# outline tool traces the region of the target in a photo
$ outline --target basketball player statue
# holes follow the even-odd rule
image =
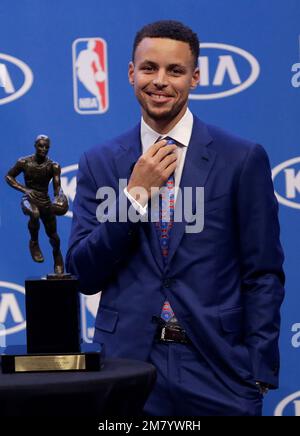
[[[32,259],[36,262],[43,262],[44,258],[40,248],[38,238],[41,219],[53,250],[54,266],[54,270],[55,274],[64,275],[64,263],[60,248],[60,239],[57,233],[56,215],[64,215],[68,209],[68,201],[61,188],[60,174],[61,170],[60,165],[47,157],[50,146],[50,140],[48,136],[44,135],[38,135],[35,141],[35,154],[25,157],[20,158],[16,163],[8,172],[5,178],[8,184],[15,189],[19,190],[24,194],[22,198],[21,205],[24,214],[29,216],[28,228],[30,233],[30,239],[29,246]],[[48,193],[49,182],[53,181],[54,198],[52,203]],[[15,178],[23,172],[24,177],[24,185],[18,182]]]

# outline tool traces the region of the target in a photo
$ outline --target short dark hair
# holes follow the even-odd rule
[[[47,135],[41,134],[36,137],[34,145],[36,145],[40,142],[39,141],[43,140],[47,142],[48,142],[49,146],[50,144],[50,139]]]
[[[182,23],[178,21],[170,20],[161,20],[146,25],[138,31],[135,37],[133,46],[132,57],[132,61],[134,61],[135,52],[138,45],[143,39],[148,37],[153,38],[167,38],[184,42],[188,43],[194,59],[194,63],[195,69],[198,65],[199,49],[199,40],[197,34],[188,27]]]

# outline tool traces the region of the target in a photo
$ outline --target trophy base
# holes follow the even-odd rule
[[[31,354],[72,353],[80,353],[80,327],[78,281],[75,277],[64,279],[57,275],[52,279],[30,278],[26,279],[25,284],[26,331],[27,353]]]
[[[25,354],[21,346],[21,351],[16,350],[14,354],[1,354],[1,365],[2,373],[13,373],[36,372],[46,372],[69,371],[99,371],[102,366],[102,352],[98,345],[98,349],[94,351],[84,351],[76,353],[55,353]]]
[[[69,273],[55,274],[57,273],[50,273],[46,275],[46,279],[49,280],[68,280],[72,279],[72,275]]]

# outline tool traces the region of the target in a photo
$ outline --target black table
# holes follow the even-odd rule
[[[63,372],[0,374],[0,416],[62,416],[136,416],[141,414],[143,406],[154,384],[156,376],[156,370],[151,364],[134,360],[120,359],[105,359],[103,369],[98,372]]]

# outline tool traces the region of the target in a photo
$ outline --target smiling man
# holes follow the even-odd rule
[[[199,77],[198,58],[199,46],[194,43],[195,45],[191,47],[186,42],[164,38],[158,38],[146,37],[141,39],[137,37],[133,61],[129,64],[129,81],[134,87],[136,96],[141,106],[144,121],[154,129],[161,133],[165,133],[171,130],[183,116],[187,109],[187,104],[189,92],[198,85]]]
[[[101,289],[102,295],[95,326],[95,342],[104,343],[107,355],[147,360],[157,367],[157,380],[153,391],[145,405],[145,413],[152,415],[261,415],[262,395],[269,388],[277,388],[279,365],[278,339],[280,323],[279,311],[284,291],[283,255],[279,239],[278,208],[274,194],[268,157],[262,147],[201,122],[188,108],[189,91],[197,86],[200,72],[198,68],[199,42],[196,34],[182,23],[174,21],[159,21],[143,27],[136,35],[129,70],[129,79],[141,107],[142,120],[134,129],[115,139],[84,153],[79,166],[77,194],[74,205],[74,216],[67,261],[69,271],[78,276],[84,293],[94,293]],[[175,219],[185,188],[205,188],[204,227],[201,232],[187,233],[185,213],[180,221]],[[99,188],[108,187],[118,191],[119,179],[128,179],[127,185],[109,206],[105,221],[99,222],[96,213],[99,202]],[[159,187],[159,216],[153,223],[149,217]],[[132,208],[140,220],[116,219]],[[192,199],[192,209],[197,210],[197,201]]]

